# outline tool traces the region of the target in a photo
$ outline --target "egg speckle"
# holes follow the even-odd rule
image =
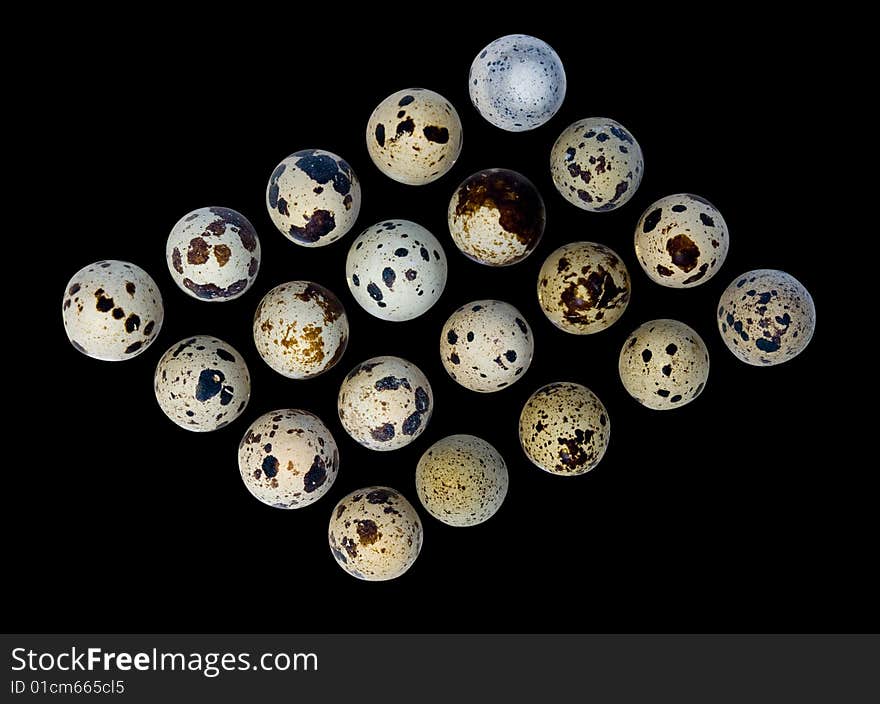
[[[86,266],[75,274],[68,283],[62,301],[62,315],[65,331],[73,347],[87,356],[104,361],[119,361],[132,358],[144,352],[156,338],[164,320],[163,301],[157,285],[148,273],[134,264],[115,260],[105,260]]]
[[[381,451],[394,450],[408,445],[424,432],[433,411],[433,393],[427,378],[417,366],[401,358],[390,356],[383,356],[370,359],[358,365],[347,374],[340,388],[337,407],[340,420],[345,430],[358,443],[370,449]]]
[[[309,149],[296,152],[283,160],[272,173],[267,189],[266,201],[270,217],[277,228],[292,242],[307,247],[320,247],[330,244],[344,236],[355,225],[361,206],[361,190],[359,182],[348,162],[333,153],[318,149]]]
[[[249,289],[254,282],[259,269],[261,252],[259,240],[252,224],[237,211],[220,207],[205,207],[189,212],[174,225],[166,244],[166,258],[170,273],[176,284],[187,294],[197,299],[211,301],[225,301],[239,297]]]
[[[632,198],[640,184],[644,169],[643,155],[638,142],[622,125],[608,118],[589,118],[572,123],[556,141],[551,151],[551,174],[556,188],[565,199],[579,208],[593,212],[601,212],[613,210],[623,205]]]
[[[666,410],[680,407],[694,400],[704,389],[709,373],[709,354],[704,342],[697,332],[678,320],[660,319],[644,323],[629,336],[621,349],[618,368],[621,381],[629,394],[642,405],[655,410]]]
[[[594,393],[582,385],[569,382],[559,382],[546,385],[534,392],[523,407],[519,421],[519,435],[522,448],[529,459],[538,467],[548,472],[563,476],[570,476],[583,474],[593,469],[604,456],[610,437],[610,421],[605,407]]]
[[[343,355],[349,338],[349,325],[347,316],[341,302],[331,291],[315,283],[306,281],[292,281],[278,286],[268,292],[257,307],[253,323],[253,336],[258,353],[273,370],[289,378],[304,379],[316,376],[331,369]]]
[[[209,432],[225,426],[237,418],[246,407],[250,396],[250,375],[245,361],[237,350],[223,341],[211,336],[196,336],[182,341],[169,348],[158,363],[154,377],[154,391],[160,407],[167,417],[184,429],[197,432]]]
[[[539,272],[537,290],[538,299],[542,310],[553,325],[566,332],[581,335],[599,332],[610,326],[620,318],[627,307],[630,297],[630,278],[624,263],[614,251],[605,245],[589,242],[576,242],[562,246],[549,255]]]
[[[417,465],[415,479],[417,493],[422,504],[429,513],[443,523],[453,526],[471,526],[484,522],[498,511],[507,493],[509,480],[507,467],[501,455],[491,444],[475,436],[462,434],[445,437],[432,445],[422,456]]]
[[[534,343],[530,328],[522,314],[512,305],[498,300],[478,300],[460,307],[448,319],[442,329],[440,341],[440,355],[445,369],[453,379],[466,388],[483,393],[498,391],[517,381],[530,367],[534,351]]]
[[[339,470],[339,452],[331,432],[318,417],[306,410],[286,409],[266,413],[253,422],[239,444],[238,461],[241,476],[248,491],[260,501],[275,508],[294,509],[310,505],[325,495],[334,483]]]
[[[366,141],[369,155],[379,170],[391,179],[409,185],[423,185],[439,179],[450,170],[458,158],[462,147],[462,125],[458,114],[450,102],[435,92],[420,88],[410,88],[393,93],[381,102],[372,113],[367,124]]]
[[[400,577],[412,566],[419,554],[423,541],[423,531],[421,521],[415,509],[399,491],[387,487],[373,486],[352,492],[338,503],[331,514],[328,533],[330,549],[338,565],[347,573],[357,578],[370,581],[383,581]]]
[[[523,174],[505,169],[488,169],[474,174],[465,180],[452,196],[448,209],[448,224],[454,243],[467,257],[479,263],[494,266],[507,266],[522,261],[536,248],[543,234],[546,218],[544,202],[536,187]]]
[[[651,280],[661,285],[674,288],[686,288],[700,285],[712,278],[725,261],[729,246],[729,238],[726,224],[721,214],[711,203],[699,196],[688,194],[677,194],[662,198],[647,208],[638,222],[635,233],[635,251],[642,268]]]
[[[439,241],[424,227],[408,220],[391,220],[378,223],[364,231],[352,244],[346,262],[346,276],[349,288],[357,303],[368,312],[378,318],[391,321],[406,321],[420,316],[433,306],[440,297],[446,284],[447,272],[446,256]]]
[[[761,269],[747,272],[733,281],[722,294],[717,312],[718,327],[725,344],[738,359],[750,365],[765,366],[780,364],[800,354],[811,340],[815,329],[816,313],[811,295],[799,281],[789,274],[780,270]]]
[[[554,116],[562,104],[566,91],[566,77],[562,62],[556,52],[545,42],[529,35],[513,34],[496,39],[484,48],[473,61],[469,75],[469,89],[471,100],[478,112],[491,124],[507,131],[518,132],[534,129],[544,124]]]

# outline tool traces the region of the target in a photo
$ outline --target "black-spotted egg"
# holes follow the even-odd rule
[[[423,185],[439,179],[450,170],[458,158],[462,147],[462,125],[458,114],[452,104],[441,95],[427,89],[412,88],[398,91],[384,99],[375,109],[369,118],[366,130],[366,141],[369,155],[378,169],[391,179],[409,185]]]
[[[156,283],[146,271],[131,263],[115,260],[97,261],[81,269],[68,282],[62,301],[62,315],[65,331],[73,347],[87,356],[104,361],[119,361],[132,358],[144,352],[156,338],[163,323],[164,313],[162,298]]]
[[[344,236],[355,225],[361,206],[361,188],[355,173],[347,162],[331,152],[318,149],[308,149],[293,153],[278,164],[271,176],[267,188],[266,201],[270,218],[281,233],[294,243],[308,247],[320,247],[330,244]]]
[[[197,432],[207,432],[222,428],[237,418],[246,407],[250,396],[250,375],[245,360],[237,350],[227,343],[212,336],[199,335],[182,341],[168,349],[158,363],[154,377],[154,390],[159,406],[168,418],[184,429]]]
[[[346,263],[346,277],[350,291],[359,305],[372,315],[383,320],[404,321],[418,317],[432,307],[440,297],[446,284],[447,272],[446,256],[439,241],[424,227],[408,220],[388,220],[368,228],[351,244]]]

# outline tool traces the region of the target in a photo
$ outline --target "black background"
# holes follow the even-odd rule
[[[493,17],[491,21],[362,22],[332,11],[319,23],[269,16],[256,28],[231,16],[137,32],[134,19],[106,32],[79,18],[52,18],[51,79],[32,74],[28,107],[41,125],[30,246],[41,252],[34,348],[18,353],[39,393],[19,393],[27,453],[8,467],[6,581],[10,629],[158,631],[662,631],[861,630],[869,601],[867,496],[856,468],[829,458],[846,433],[836,392],[831,280],[824,267],[833,235],[808,204],[816,199],[813,114],[833,100],[808,41],[764,21],[708,36],[704,28],[675,20],[636,32],[623,17],[602,22]],[[508,499],[490,522],[467,530],[445,527],[422,511],[426,544],[411,571],[392,583],[362,583],[340,571],[326,547],[329,510],[347,492],[375,483],[397,487],[418,506],[412,474],[422,451],[446,434],[465,432],[483,436],[504,454],[512,478]],[[105,257],[134,261],[153,275],[164,294],[166,318],[160,337],[145,354],[124,363],[98,362],[76,352],[66,340],[59,311],[65,283],[82,266]],[[361,229],[386,218],[410,218],[431,230],[444,244],[450,265],[447,291],[427,315],[404,324],[375,320],[352,301],[343,276],[347,248]],[[341,474],[327,497],[309,508],[286,512],[266,507],[248,495],[237,470],[236,447],[248,424],[263,412],[286,406],[314,411],[330,426],[341,449]],[[718,337],[713,313],[722,289],[739,273],[761,267],[786,269],[809,287],[818,308],[818,331],[804,354],[780,367],[753,369],[735,360]],[[471,263],[453,247],[445,222],[447,201],[461,179],[487,166],[513,168],[532,179],[545,198],[549,224],[539,248],[520,265],[500,270]],[[486,43],[508,32],[536,33],[558,50],[569,76],[566,102],[549,124],[524,134],[505,133],[484,122],[469,103],[466,77],[471,60]],[[291,279],[313,279],[339,294],[351,319],[351,344],[338,366],[318,379],[295,382],[275,374],[259,359],[249,333],[253,311],[266,290]],[[464,125],[463,154],[451,173],[427,187],[404,187],[382,176],[367,157],[363,129],[374,105],[395,90],[415,86],[435,89],[456,105]],[[254,382],[250,406],[230,427],[204,435],[186,433],[163,416],[152,394],[152,371],[165,348],[192,334],[216,334],[246,355]],[[277,161],[310,146],[331,150],[351,162],[363,186],[363,207],[355,231],[324,249],[297,248],[273,228],[264,205],[265,184]],[[173,284],[164,259],[164,240],[179,216],[206,204],[237,208],[256,225],[264,251],[256,285],[238,301],[211,305],[191,299]],[[427,374],[435,394],[435,413],[422,437],[399,452],[375,453],[358,446],[341,429],[334,406],[341,378],[356,363],[383,353],[409,358]],[[720,208],[731,231],[731,253],[719,274],[697,289],[678,291],[651,284],[633,256],[632,231],[641,212],[657,198],[680,191],[699,193]],[[610,214],[589,214],[565,203],[549,179],[548,155],[554,139],[571,121],[592,115],[614,117],[634,134],[645,153],[645,178],[631,202]],[[557,330],[543,317],[534,294],[538,269],[552,249],[576,239],[607,243],[624,258],[633,279],[632,301],[621,321],[600,334],[578,338]],[[522,404],[536,387],[557,380],[576,380],[595,391],[610,411],[612,440],[604,461],[585,477],[559,479],[530,466],[519,448],[515,426]],[[498,393],[477,395],[452,382],[441,365],[437,347],[442,323],[457,306],[480,297],[507,300],[520,308],[536,334],[535,362],[518,383]],[[628,398],[617,377],[617,352],[631,329],[657,316],[677,318],[697,329],[709,348],[713,368],[701,398],[676,412],[651,412]]]

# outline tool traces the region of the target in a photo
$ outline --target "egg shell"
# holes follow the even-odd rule
[[[552,118],[562,105],[566,91],[566,77],[563,65],[558,55],[546,42],[529,35],[513,34],[498,38],[485,47],[472,62],[469,75],[469,90],[471,101],[481,116],[497,127],[514,133],[538,128]]]
[[[659,319],[646,322],[637,328],[628,338],[621,349],[618,368],[621,381],[627,392],[642,405],[655,410],[668,410],[683,406],[691,402],[703,391],[709,375],[709,354],[704,342],[696,331],[680,321],[668,319]]]
[[[546,219],[544,202],[536,187],[524,175],[511,170],[494,168],[477,172],[461,183],[451,198],[448,209],[448,226],[454,242],[461,252],[474,261],[491,266],[508,266],[522,261],[538,246],[544,231]]]
[[[437,180],[449,171],[459,157],[462,147],[462,126],[458,113],[446,98],[430,90],[419,88],[411,88],[398,91],[387,97],[375,109],[367,122],[366,141],[369,155],[378,169],[391,179],[409,185],[423,185]]]
[[[460,307],[448,319],[442,329],[440,341],[440,356],[445,369],[454,380],[466,388],[483,393],[495,392],[517,381],[530,367],[534,351],[534,340],[529,326],[518,309],[505,302],[494,300],[477,300]]]
[[[619,208],[631,199],[640,185],[644,170],[644,162],[641,148],[633,136],[620,123],[608,118],[589,118],[572,123],[557,139],[551,150],[551,174],[556,188],[565,199],[579,208],[593,212],[604,212]]]
[[[388,487],[372,486],[351,493],[338,503],[331,514],[328,533],[330,549],[337,563],[345,572],[359,579],[370,581],[383,581],[400,577],[412,566],[419,554],[423,541],[422,523],[415,509],[405,497],[397,491]]]
[[[717,323],[723,340],[732,353],[743,362],[757,366],[771,366],[790,360],[804,350],[814,334],[816,319],[814,302],[808,290],[794,277],[783,271],[768,269],[748,271],[734,280],[723,293],[719,302]]]
[[[691,194],[675,194],[660,199],[647,208],[640,218],[635,231],[634,244],[637,259],[645,272],[653,282],[672,288],[684,288],[693,287],[704,283],[713,277],[724,263],[729,249],[729,238],[727,226],[720,212],[704,198]]]
[[[605,245],[589,242],[575,242],[562,246],[549,255],[539,272],[537,290],[538,300],[542,310],[553,325],[566,332],[581,335],[597,333],[612,325],[624,314],[630,298],[631,282],[627,268],[617,253]]]
[[[519,419],[519,434],[521,445],[527,457],[538,467],[550,473],[562,476],[581,475],[593,469],[604,456],[610,437],[610,422],[605,407],[594,393],[580,384],[569,382],[556,382],[542,387],[533,393],[524,406]]]
[[[415,479],[417,493],[423,506],[431,515],[447,525],[464,527],[478,524],[487,520],[498,511],[507,493],[509,482],[508,471],[502,456],[490,443],[472,435],[460,434],[446,437],[433,444],[422,456],[417,465]]]
[[[62,317],[65,331],[73,347],[87,356],[104,361],[120,361],[136,357],[147,349],[159,334],[164,318],[163,301],[157,285],[148,273],[134,264],[116,260],[105,260],[96,262],[81,269],[68,282],[62,302]]]
[[[361,206],[361,188],[355,173],[347,162],[331,152],[319,149],[308,149],[293,153],[277,165],[269,180],[266,199],[269,215],[276,227],[292,242],[307,247],[320,247],[328,245],[344,236],[355,225]]]
[[[338,397],[338,414],[343,427],[356,442],[370,449],[381,451],[390,451],[408,445],[423,433],[433,412],[433,393],[427,378],[416,365],[398,357],[384,356],[373,358],[361,363],[349,372],[342,383]]]
[[[250,493],[260,501],[275,508],[294,509],[313,504],[327,493],[337,478],[339,466],[339,451],[331,432],[317,416],[307,411],[295,409],[284,409],[266,413],[253,422],[239,444],[238,463],[243,482]]]
[[[154,391],[160,407],[167,417],[184,429],[197,432],[207,432],[222,428],[237,418],[246,407],[250,396],[250,376],[246,362],[239,352],[226,342],[211,336],[199,335],[182,341],[170,347],[159,361],[154,376]]]
[[[433,306],[443,293],[447,277],[447,260],[440,242],[424,227],[408,220],[388,220],[368,228],[352,243],[346,262],[346,276],[349,288],[357,303],[370,314],[380,319],[392,321],[406,321],[420,316]]]
[[[253,325],[253,335],[256,348],[262,358],[273,370],[289,378],[302,379],[314,377],[331,369],[342,358],[349,339],[349,322],[342,304],[335,294],[321,285],[307,281],[292,281],[275,287],[266,294],[256,309]]]

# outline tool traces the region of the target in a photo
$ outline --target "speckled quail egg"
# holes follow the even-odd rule
[[[544,41],[528,35],[512,34],[497,39],[485,47],[472,62],[469,77],[469,90],[471,99],[478,112],[491,124],[507,131],[518,132],[534,129],[542,125],[554,116],[561,106],[566,92],[566,76],[561,60],[555,51]]]
[[[508,266],[523,260],[536,248],[544,232],[546,217],[543,199],[534,185],[520,173],[505,169],[489,169],[473,174],[457,188],[450,201],[448,211],[448,224],[454,243],[467,257],[479,263],[494,266]]]
[[[445,287],[447,275],[447,261],[441,244],[426,228],[407,220],[391,220],[379,223],[365,230],[352,244],[346,262],[346,277],[351,293],[360,306],[375,317],[391,321],[405,321],[418,317],[432,307],[440,297]]]
[[[355,225],[361,206],[361,190],[358,179],[347,162],[331,152],[318,149],[309,149],[296,152],[283,160],[272,173],[267,189],[267,205],[270,217],[278,229],[292,242],[307,247],[320,247],[330,244],[344,236]]]
[[[604,456],[610,437],[610,422],[605,407],[594,393],[582,385],[570,382],[556,382],[542,387],[533,393],[524,406],[519,419],[519,435],[522,448],[529,459],[538,467],[550,473],[565,476],[580,475],[593,469]]]
[[[434,181],[447,173],[459,157],[462,146],[462,125],[458,114],[450,102],[435,92],[420,88],[410,88],[393,93],[381,102],[372,113],[367,124],[366,137],[368,152],[376,167],[389,178],[408,185],[423,185]]]
[[[446,437],[435,443],[423,454],[418,463],[415,476],[416,488],[421,503],[430,514],[442,522],[452,526],[471,526],[484,522],[498,511],[507,493],[509,481],[507,467],[500,453],[488,442],[472,435],[459,434]]]
[[[73,347],[87,356],[104,361],[120,361],[135,357],[147,349],[157,336],[164,318],[163,301],[157,285],[148,273],[134,264],[115,260],[107,260],[88,265],[76,273],[68,282],[62,302],[62,314],[65,331]]]
[[[154,391],[160,407],[167,417],[184,429],[199,432],[213,431],[225,426],[237,418],[246,407],[250,394],[250,376],[245,359],[230,345],[212,336],[196,336],[182,341],[168,349],[157,365],[154,378]]]
[[[593,212],[601,212],[613,210],[623,205],[632,198],[640,184],[644,170],[643,156],[639,144],[625,128],[615,121],[607,118],[588,118],[574,123],[565,130],[556,141],[551,151],[551,173],[555,186],[564,198],[579,208]]]
[[[547,318],[557,327],[565,332],[582,335],[600,332],[618,320],[626,309],[630,296],[630,278],[624,263],[614,251],[605,245],[589,242],[575,242],[562,246],[549,255],[539,272],[537,291],[539,303]]]
[[[624,387],[631,396],[642,405],[655,410],[666,410],[680,407],[694,400],[704,389],[709,373],[709,356],[707,348],[699,334],[687,325],[677,320],[659,319],[644,323],[632,333],[622,347],[619,357],[619,374]]]
[[[422,547],[423,533],[421,521],[415,509],[404,496],[394,489],[374,486],[353,492],[341,500],[332,511],[328,533],[330,548],[335,560],[344,571],[357,578],[370,581],[383,581],[400,577],[413,565]]]
[[[816,313],[812,297],[804,286],[790,274],[778,270],[762,269],[747,272],[733,281],[722,294],[718,310],[718,325],[723,340],[734,355],[747,364],[761,366],[781,364],[801,353],[812,338],[815,329]]]
[[[401,358],[390,356],[383,356],[370,359],[358,365],[348,373],[341,386],[338,398],[338,414],[343,427],[356,442],[370,449],[382,451],[394,450],[408,445],[425,430],[433,410],[433,393],[427,378],[417,366]]]
[[[238,461],[240,472],[245,485],[252,495],[264,503],[277,508],[294,509],[310,505],[326,494],[336,479],[339,466],[339,452],[331,432],[318,417],[306,410],[286,409],[266,413],[253,422],[239,444]]]
[[[334,367],[345,351],[349,336],[349,323],[343,306],[334,293],[316,283],[305,281],[293,281],[277,286],[268,292],[257,307],[253,323],[253,336],[258,353],[273,370],[289,378],[304,379],[319,375]]]
[[[690,194],[677,194],[662,198],[648,207],[639,220],[635,233],[635,251],[642,268],[652,281],[661,285],[674,288],[684,288],[696,286],[712,278],[725,261],[729,246],[728,230],[721,213],[710,203],[702,197]]]
[[[445,369],[454,380],[469,390],[485,393],[497,391],[515,382],[530,366],[534,351],[534,342],[531,330],[521,313],[512,305],[498,300],[478,300],[460,307],[449,318],[442,329],[440,341],[440,356]]]
[[[251,287],[258,273],[260,260],[260,243],[254,228],[246,218],[235,210],[221,207],[205,207],[190,212],[175,224],[166,242],[166,258],[171,275],[177,285],[189,295],[200,300],[223,301],[239,297]]]

